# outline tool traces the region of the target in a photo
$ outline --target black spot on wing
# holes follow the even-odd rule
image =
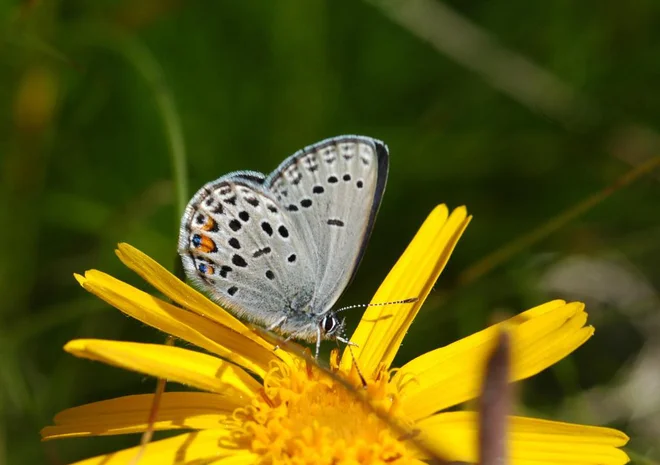
[[[269,236],[271,236],[273,235],[273,231],[272,226],[267,222],[265,221],[261,223],[261,227],[264,232]]]
[[[221,277],[226,278],[227,278],[227,274],[233,270],[232,268],[226,265],[223,265],[220,269],[219,273]]]
[[[322,154],[323,160],[326,164],[331,165],[333,164],[336,159],[336,154],[331,147],[328,147],[323,150]]]
[[[271,248],[269,247],[265,247],[263,248],[258,250],[253,253],[253,257],[256,258],[257,258],[263,255],[271,253]]]
[[[231,230],[235,232],[241,229],[241,224],[238,220],[234,219],[233,219],[229,222],[229,226]]]
[[[235,266],[242,267],[247,267],[247,263],[242,256],[238,255],[239,254],[234,254],[232,257],[232,262]]]
[[[317,171],[319,167],[317,162],[313,155],[309,155],[301,159],[303,165],[308,171],[313,172]]]

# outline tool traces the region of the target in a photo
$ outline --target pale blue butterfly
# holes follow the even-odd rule
[[[388,171],[388,148],[382,141],[363,136],[345,135],[324,140],[299,151],[288,158],[268,176],[252,171],[233,172],[203,186],[188,204],[181,222],[178,250],[187,276],[221,305],[237,315],[286,337],[311,342],[315,340],[317,358],[321,339],[335,339],[349,343],[343,336],[344,321],[339,321],[332,308],[356,272],[372,230],[385,187]]]

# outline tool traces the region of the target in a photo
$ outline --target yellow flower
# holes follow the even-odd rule
[[[170,304],[95,270],[76,277],[83,287],[134,318],[204,349],[205,353],[166,345],[86,339],[70,341],[64,349],[75,355],[185,384],[207,392],[165,392],[153,427],[157,430],[183,430],[179,435],[149,443],[139,464],[349,464],[420,463],[424,458],[411,441],[374,411],[384,412],[397,424],[406,426],[431,452],[452,461],[477,462],[477,417],[473,411],[442,411],[478,396],[486,360],[504,323],[511,338],[511,381],[530,377],[570,354],[593,334],[582,304],[552,301],[454,343],[425,354],[394,370],[390,367],[403,338],[470,220],[464,207],[450,212],[441,204],[429,216],[374,296],[373,302],[386,302],[418,295],[417,303],[368,308],[351,340],[359,346],[353,348],[355,359],[346,350],[340,360],[336,351],[329,362],[336,375],[359,387],[357,394],[285,347],[275,351],[272,344],[137,250],[123,243],[116,252],[122,261],[175,303]],[[628,437],[617,430],[521,417],[509,417],[508,451],[511,464],[625,464],[629,459],[621,449]],[[55,424],[41,431],[45,439],[143,432],[154,395],[133,395],[68,409],[55,416]],[[78,462],[86,464],[127,464],[135,457],[138,447]],[[356,362],[368,385],[364,389],[354,366]]]

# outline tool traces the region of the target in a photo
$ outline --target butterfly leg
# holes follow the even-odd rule
[[[282,341],[282,344],[284,344],[289,341],[294,337],[292,336],[290,336],[288,337]],[[273,348],[273,352],[279,349],[280,347],[279,343],[278,345],[274,346]]]
[[[317,327],[317,338],[316,345],[315,358],[318,359],[320,351],[321,339],[322,339],[321,335],[321,331],[320,327]]]
[[[280,327],[286,322],[287,318],[287,316],[282,317],[282,318],[266,328],[269,332],[274,330]],[[278,344],[273,347],[273,351],[275,351],[279,349],[281,345]],[[291,337],[287,337],[283,342],[288,342],[291,338]]]
[[[267,327],[268,332],[269,331],[272,331],[282,326],[286,321],[288,317],[286,316],[284,316],[273,324]]]

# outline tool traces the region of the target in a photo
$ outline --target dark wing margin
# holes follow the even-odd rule
[[[262,173],[254,171],[247,170],[243,170],[230,173],[222,177],[222,179],[236,181],[245,181],[261,186],[266,179],[266,175]]]
[[[367,247],[382,200],[385,189],[389,171],[389,151],[387,145],[382,141],[375,139],[370,139],[374,144],[376,148],[378,168],[377,177],[377,183],[369,219],[366,227],[364,236],[359,253],[354,263],[350,278],[348,281],[347,286],[351,284],[356,274]],[[364,139],[364,137],[356,136],[360,139]]]

